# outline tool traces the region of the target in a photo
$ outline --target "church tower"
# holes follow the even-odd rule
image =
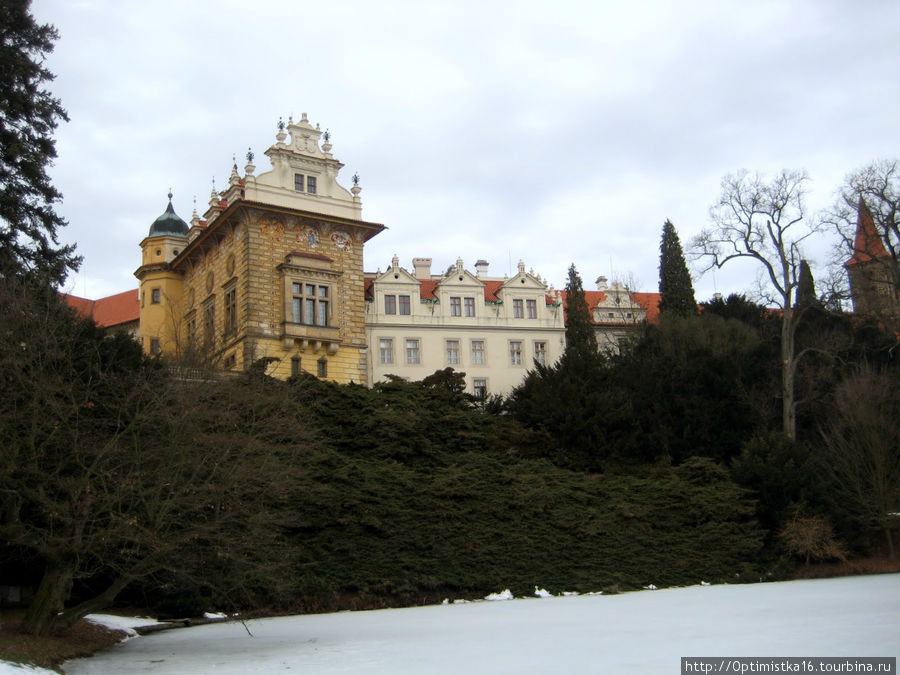
[[[881,236],[876,227],[873,215],[861,196],[858,207],[857,226],[854,240],[853,255],[844,265],[848,273],[854,312],[874,316],[900,318],[900,271],[897,266],[897,262],[888,252]]]
[[[151,354],[175,355],[178,350],[177,318],[182,294],[182,275],[172,270],[171,263],[187,245],[188,225],[175,213],[172,203],[172,192],[168,196],[169,202],[164,212],[152,223],[147,237],[141,242],[142,264],[134,274],[139,279],[140,319],[139,333],[144,351]]]

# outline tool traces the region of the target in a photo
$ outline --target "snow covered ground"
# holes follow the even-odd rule
[[[900,656],[900,574],[749,585],[706,586],[638,592],[612,596],[544,597],[362,612],[347,612],[250,621],[251,637],[240,623],[216,624],[168,631],[126,641],[107,653],[65,664],[71,675],[99,673],[269,673],[273,672],[336,673],[679,673],[681,656]]]

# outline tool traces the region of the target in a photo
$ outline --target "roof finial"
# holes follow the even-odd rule
[[[360,176],[359,178],[358,172],[355,172],[352,177],[352,179],[354,186],[358,186],[360,181]]]
[[[168,199],[171,204],[171,202],[173,197],[172,188],[170,187],[168,191]]]

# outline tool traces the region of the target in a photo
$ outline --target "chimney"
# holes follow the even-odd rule
[[[597,290],[602,291],[606,291],[608,287],[607,284],[607,277],[603,276],[599,276],[596,280],[596,286]]]
[[[414,275],[418,280],[431,280],[431,268],[432,258],[424,258],[418,257],[413,259]]]
[[[481,259],[475,262],[476,277],[481,278],[487,277],[488,273],[489,265],[488,261]]]

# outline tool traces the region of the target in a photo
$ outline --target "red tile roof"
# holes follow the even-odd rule
[[[661,293],[643,292],[633,292],[632,295],[633,300],[646,310],[646,319],[648,323],[657,323],[659,312],[659,304],[661,297]]]
[[[495,302],[499,301],[497,293],[505,282],[503,281],[485,281],[484,293],[486,302]]]
[[[660,295],[659,293],[642,292],[632,292],[631,296],[634,302],[641,306],[646,312],[646,319],[648,323],[656,323],[658,319]],[[603,291],[589,290],[584,292],[587,303],[589,308],[594,308],[601,302],[605,301],[607,297]],[[567,293],[562,291],[563,302],[565,307]],[[597,325],[609,325],[608,321]],[[595,323],[592,318],[592,323]]]
[[[438,282],[433,280],[420,280],[420,298],[426,300],[433,300],[437,299],[434,293]]]
[[[886,258],[888,254],[881,237],[876,229],[871,211],[861,197],[859,203],[858,210],[857,227],[854,244],[853,255],[844,265],[849,266]]]
[[[127,323],[140,321],[140,309],[138,288],[95,300],[91,300],[68,294],[63,294],[67,304],[77,311],[80,315],[93,318],[99,327],[111,327]]]

